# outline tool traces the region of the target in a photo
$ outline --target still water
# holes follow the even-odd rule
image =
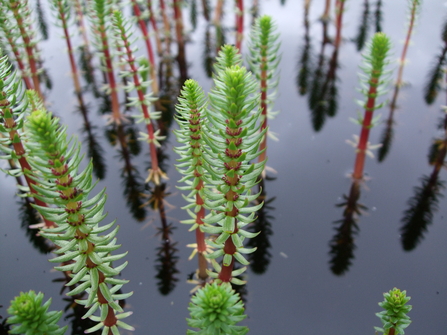
[[[407,85],[401,89],[394,121],[394,139],[384,162],[368,158],[365,169],[369,180],[362,186],[359,202],[367,208],[358,219],[352,257],[338,276],[331,271],[330,243],[342,218],[343,208],[337,206],[349,192],[355,152],[345,141],[360,133],[360,127],[348,120],[362,112],[354,100],[362,98],[357,90],[360,55],[353,41],[361,24],[364,2],[347,1],[334,84],[338,90],[338,107],[334,116],[325,118],[324,123],[316,127],[308,106],[308,93],[301,95],[296,79],[302,68],[303,51],[308,50],[311,74],[318,65],[323,33],[320,18],[324,10],[324,1],[310,1],[307,31],[305,22],[304,1],[260,1],[259,14],[271,14],[277,22],[282,46],[281,76],[275,109],[282,111],[269,125],[280,141],[269,141],[268,166],[275,170],[264,184],[268,205],[261,214],[263,239],[246,277],[248,282],[243,291],[248,318],[242,323],[250,328],[250,334],[374,334],[373,327],[381,324],[376,316],[383,293],[395,287],[406,290],[414,309],[409,314],[413,322],[406,334],[447,334],[447,202],[442,196],[444,190],[439,187],[437,208],[420,241],[412,251],[404,251],[400,237],[401,220],[409,206],[408,202],[415,194],[414,188],[422,185],[421,177],[429,178],[435,167],[428,162],[427,156],[434,139],[444,135],[437,125],[444,116],[441,107],[447,102],[444,88],[430,106],[425,103],[423,91],[430,71],[445,44],[440,36],[447,17],[445,1],[424,1],[408,53],[403,79]],[[149,157],[145,145],[139,155],[124,152],[118,141],[108,141],[118,136],[105,128],[106,120],[98,112],[102,102],[86,91],[90,120],[95,127],[94,135],[102,149],[106,171],[97,188],[107,187],[108,201],[106,207],[110,220],[115,219],[121,227],[118,241],[128,253],[129,264],[121,276],[131,281],[124,289],[135,293],[126,303],[133,314],[127,321],[136,328],[135,334],[185,334],[189,292],[193,287],[187,280],[196,267],[196,261],[187,261],[190,250],[185,246],[195,239],[179,221],[187,217],[182,209],[184,202],[176,186],[180,177],[173,165],[177,156],[173,152],[174,136],[169,136],[165,147],[163,165],[170,179],[157,192],[164,195],[164,216],[149,207],[132,214],[124,192],[137,185],[137,193],[152,194],[143,188]],[[3,317],[10,300],[21,291],[33,289],[53,298],[52,309],[64,309],[67,304],[60,292],[63,283],[56,281],[63,276],[50,269],[49,255],[40,254],[28,240],[25,230],[20,227],[20,212],[15,183],[11,177],[0,177],[0,210],[2,214],[0,242],[0,313]],[[72,89],[68,63],[60,30],[50,25],[50,39],[40,44],[45,65],[53,82],[53,88],[47,92],[49,108],[67,124],[69,132],[84,140],[83,121]],[[197,27],[193,32],[187,7],[183,12],[188,34],[186,57],[188,76],[198,80],[207,91],[212,84],[205,71],[203,57],[206,52],[206,35],[214,33],[200,13],[201,7],[198,1]],[[406,1],[387,1],[382,4],[382,30],[390,36],[393,45],[390,68],[394,70],[390,78],[391,84],[394,80],[406,32],[408,5]],[[232,1],[225,5],[224,27],[231,28],[234,21]],[[370,143],[378,143],[384,128],[383,123],[371,130]],[[177,79],[164,83],[166,96],[175,96]],[[374,15],[378,1],[369,1],[371,16],[369,37],[375,28]],[[234,31],[228,28],[225,41],[235,43]],[[447,180],[447,173],[442,169],[437,176],[437,183]],[[379,110],[382,122],[387,119],[389,108]],[[333,46],[326,44],[326,57],[332,56]],[[335,35],[334,24],[328,26],[329,38]],[[247,30],[252,17],[247,12],[245,21]],[[162,225],[171,235],[159,234]],[[45,6],[47,20],[54,20]],[[122,172],[132,166],[136,169],[130,173]],[[80,38],[73,34],[75,43],[80,44]],[[177,77],[177,63],[171,69]],[[390,99],[392,90],[384,97]]]

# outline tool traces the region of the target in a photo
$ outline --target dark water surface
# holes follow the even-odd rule
[[[270,245],[256,269],[264,274],[247,271],[245,294],[247,319],[242,323],[250,327],[250,334],[353,334],[374,334],[373,327],[381,324],[375,313],[381,310],[377,303],[383,299],[382,293],[396,287],[407,291],[414,309],[409,314],[413,322],[407,330],[408,334],[447,334],[447,201],[441,197],[423,239],[412,251],[404,251],[400,237],[401,219],[416,186],[421,186],[420,178],[431,175],[434,166],[428,164],[427,155],[433,139],[444,134],[438,128],[439,119],[444,116],[441,107],[446,101],[445,89],[430,107],[423,100],[423,90],[429,70],[444,44],[440,35],[447,16],[445,1],[425,1],[418,19],[404,72],[404,81],[409,84],[399,94],[394,140],[388,156],[382,164],[368,157],[365,170],[370,179],[361,190],[360,202],[369,209],[359,219],[353,260],[342,276],[334,275],[330,268],[329,244],[344,210],[336,206],[349,191],[351,181],[347,176],[353,169],[355,151],[344,142],[360,132],[360,127],[348,120],[361,112],[354,99],[359,99],[357,75],[361,57],[351,39],[355,36],[361,19],[363,2],[347,1],[337,73],[338,111],[335,117],[327,118],[320,132],[313,129],[306,96],[299,95],[296,80],[305,40],[303,1],[287,1],[283,7],[278,0],[261,1],[260,12],[273,15],[278,24],[282,46],[281,78],[276,106],[282,112],[270,123],[272,131],[278,134],[279,142],[269,141],[268,165],[277,171],[265,184],[267,200],[271,199],[264,213],[268,223],[262,230],[270,234],[264,242]],[[112,147],[104,136],[105,119],[96,112],[100,102],[87,93],[90,109],[90,117],[103,150],[107,171],[97,188],[107,187],[109,220],[116,219],[121,228],[117,239],[130,262],[121,277],[131,280],[123,289],[135,293],[126,302],[134,314],[126,320],[136,328],[135,334],[185,334],[189,292],[194,286],[185,282],[196,267],[196,261],[188,261],[189,249],[186,244],[194,242],[194,236],[178,221],[187,218],[183,209],[184,201],[175,186],[180,178],[173,165],[176,155],[171,151],[176,139],[170,135],[165,153],[168,157],[163,163],[170,178],[164,191],[169,194],[165,199],[166,223],[173,225],[170,244],[175,243],[174,257],[175,269],[163,273],[172,281],[163,287],[159,278],[160,260],[157,253],[162,244],[158,230],[161,226],[160,213],[149,208],[145,219],[140,223],[131,214],[125,200],[121,172],[126,161],[120,158],[120,145]],[[4,315],[10,300],[21,291],[32,289],[44,292],[46,298],[53,297],[52,309],[63,309],[67,304],[59,293],[63,283],[53,281],[63,276],[52,270],[47,255],[38,253],[28,240],[25,230],[20,228],[19,207],[14,178],[0,176],[0,210],[2,214],[0,236],[0,315]],[[75,112],[77,102],[73,93],[64,43],[57,28],[50,27],[50,40],[41,43],[43,58],[53,80],[53,89],[48,93],[49,109],[59,116],[72,133],[83,139],[81,114]],[[393,43],[392,66],[396,69],[406,31],[407,1],[383,1],[383,31],[389,35]],[[199,15],[197,29],[191,33],[186,52],[189,76],[198,80],[207,91],[212,83],[203,70],[203,59],[206,21]],[[311,62],[316,65],[322,37],[322,26],[318,18],[323,13],[324,1],[314,1],[310,3],[309,34],[311,46]],[[143,143],[141,154],[130,159],[144,181],[149,158],[147,148]],[[378,144],[383,128],[381,124],[372,130],[370,141]],[[224,18],[228,28],[234,21],[231,0]],[[234,34],[229,30],[226,42],[234,43]],[[447,173],[441,169],[438,180],[446,181]],[[381,120],[386,120],[389,109],[383,108]],[[186,9],[184,15],[187,28],[191,28]],[[334,36],[334,26],[329,24],[329,35]],[[326,45],[328,58],[332,53],[332,46]],[[251,17],[246,14],[247,29]],[[375,11],[376,0],[370,6]],[[394,70],[391,81],[397,76]]]

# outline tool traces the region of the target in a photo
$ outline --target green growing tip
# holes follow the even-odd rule
[[[406,296],[406,291],[401,291],[395,288],[384,294],[384,301],[378,305],[386,310],[375,314],[381,319],[384,328],[375,327],[375,330],[379,331],[386,335],[395,334],[393,335],[405,334],[404,329],[408,327],[411,322],[410,318],[406,314],[412,309],[412,305],[406,305],[411,298]]]

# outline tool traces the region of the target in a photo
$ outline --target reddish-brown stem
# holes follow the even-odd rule
[[[11,37],[10,35],[6,36],[6,37],[10,45],[16,60],[18,66],[20,70],[21,76],[25,83],[26,88],[29,89],[33,89],[33,85],[30,80],[29,76],[26,75],[27,70],[26,72],[25,66],[22,61],[21,56],[17,48],[17,47]]]
[[[237,31],[236,36],[236,47],[239,51],[239,54],[241,51],[242,42],[243,38],[243,29],[244,19],[243,15],[244,7],[243,0],[237,0],[236,17],[236,27]]]
[[[165,39],[166,47],[166,52],[169,52],[170,48],[170,39],[171,41],[170,34],[171,33],[170,30],[171,30],[169,20],[166,11],[165,1],[163,0],[159,0],[159,3],[163,20],[164,28]]]
[[[267,63],[266,65],[267,60],[266,57],[262,57],[260,66],[261,68],[261,103],[260,103],[262,119],[261,131],[267,128],[267,113],[268,109],[267,102]],[[265,134],[260,146],[260,151],[264,150],[259,157],[258,160],[260,163],[266,159],[266,152],[267,142],[267,134]]]
[[[325,5],[325,6],[324,12],[322,18],[324,21],[328,21],[329,19],[329,15],[331,4],[331,0],[326,0]]]
[[[336,20],[335,24],[336,28],[336,36],[334,41],[334,45],[335,49],[338,49],[340,45],[341,41],[342,20],[343,16],[345,0],[337,0],[335,5],[336,15]]]
[[[36,195],[39,193],[33,188],[33,185],[38,185],[36,181],[30,178],[29,174],[31,173],[32,169],[27,160],[25,156],[26,152],[21,141],[20,136],[15,129],[16,125],[15,121],[9,117],[5,117],[5,113],[1,112],[1,113],[4,118],[4,125],[6,129],[10,129],[9,136],[13,144],[13,147],[16,154],[26,181],[30,190],[31,194]],[[58,226],[54,222],[50,221],[43,217],[44,223],[47,228]],[[48,207],[46,203],[34,197],[36,204],[42,207]],[[0,107],[4,107],[6,103],[9,105],[9,102],[3,102],[2,102]]]
[[[388,335],[395,335],[395,328],[391,328],[388,333]]]
[[[101,25],[98,31],[101,37],[102,45],[102,49],[106,65],[106,71],[111,93],[112,113],[112,118],[115,123],[120,124],[121,122],[121,116],[117,91],[117,87],[114,74],[113,69],[112,61],[108,44],[108,41],[106,33],[106,27],[103,25]]]
[[[234,265],[234,258],[232,258],[232,260],[229,266],[227,266],[223,265],[221,270],[218,276],[218,280],[219,279],[223,282],[230,282],[232,278],[232,273]],[[227,241],[230,241],[230,243],[233,243],[230,237]]]
[[[151,158],[151,167],[154,172],[158,172],[159,170],[155,142],[154,129],[152,124],[148,107],[146,104],[144,94],[143,88],[141,85],[138,75],[138,71],[135,65],[135,58],[131,49],[129,41],[128,42],[127,37],[124,44],[125,51],[127,56],[127,61],[129,65],[131,72],[133,75],[134,84],[137,90],[138,98],[144,117],[148,122],[145,122],[149,138],[149,146]],[[123,38],[126,36],[122,36]]]
[[[214,17],[213,21],[215,25],[220,25],[222,14],[222,12],[224,0],[218,0],[216,5],[214,13]]]
[[[410,20],[404,45],[400,59],[400,63],[398,71],[397,79],[394,88],[393,96],[390,105],[390,118],[396,108],[397,98],[399,91],[402,86],[402,80],[405,58],[406,60],[406,56],[410,42],[413,29],[416,17],[416,13],[418,1],[413,1],[411,12]]]
[[[152,0],[148,0],[147,3],[148,8],[149,12],[149,20],[153,30],[154,30],[155,35],[156,45],[158,55],[161,55],[162,53],[162,49],[159,31],[157,25],[157,23],[153,14],[152,4]]]
[[[80,94],[81,93],[81,89],[76,62],[74,58],[74,53],[71,42],[70,36],[68,30],[67,20],[66,16],[62,7],[62,4],[59,0],[57,3],[59,15],[62,25],[67,46],[72,74],[76,94]]]
[[[34,89],[38,94],[41,99],[44,100],[44,98],[40,89],[40,84],[38,76],[38,73],[35,56],[30,36],[25,29],[24,24],[24,20],[19,10],[19,1],[10,1],[10,7],[12,11],[24,43],[29,65],[30,66],[31,74],[34,86]]]
[[[79,25],[79,29],[82,35],[84,43],[84,45],[88,48],[90,44],[88,39],[87,30],[85,26],[83,18],[84,16],[81,4],[79,0],[74,0],[75,9],[77,18],[77,24]]]
[[[158,96],[159,92],[158,83],[156,76],[155,67],[155,59],[150,39],[146,26],[144,22],[141,17],[141,12],[138,5],[135,0],[131,0],[134,11],[138,21],[138,23],[142,32],[147,51],[150,64],[150,71],[152,90],[155,96]]]
[[[370,130],[372,126],[372,121],[377,91],[377,86],[378,82],[377,78],[372,78],[369,90],[367,103],[366,104],[365,113],[362,125],[362,128],[357,148],[357,152],[354,169],[353,176],[354,180],[361,180],[363,177],[363,173],[364,165],[366,154],[368,141]]]

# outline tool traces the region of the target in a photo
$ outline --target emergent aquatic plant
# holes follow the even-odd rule
[[[363,172],[366,154],[371,155],[370,149],[374,149],[368,142],[370,130],[376,123],[373,117],[374,111],[382,107],[383,103],[377,104],[377,97],[385,93],[384,86],[387,81],[382,79],[385,72],[385,66],[389,63],[388,58],[388,53],[390,49],[390,39],[383,33],[376,33],[373,37],[369,49],[368,54],[363,55],[365,61],[362,69],[365,73],[362,77],[363,84],[361,90],[366,98],[365,102],[359,102],[360,106],[365,108],[364,117],[359,116],[357,121],[362,127],[360,135],[354,144],[357,153],[354,167],[354,171],[352,175],[353,179],[361,181],[363,178]]]
[[[12,316],[7,319],[7,323],[15,325],[9,332],[9,334],[42,335],[60,335],[64,334],[68,326],[60,328],[57,324],[62,315],[62,311],[48,311],[51,304],[51,298],[42,305],[44,297],[43,293],[40,292],[36,295],[34,291],[25,292],[21,292],[19,296],[12,300],[7,312]]]
[[[395,288],[384,294],[384,301],[378,304],[385,310],[376,314],[380,319],[383,325],[383,328],[375,327],[375,330],[381,332],[385,335],[394,335],[405,334],[404,329],[408,327],[411,321],[407,314],[412,308],[412,306],[406,304],[411,298],[406,296],[406,291],[401,291]]]
[[[81,160],[79,144],[71,145],[67,141],[65,128],[61,127],[58,120],[45,110],[34,110],[28,118],[27,126],[30,155],[34,159],[29,163],[41,178],[41,187],[35,187],[39,195],[35,196],[45,202],[57,206],[53,208],[36,207],[44,217],[55,222],[59,227],[42,230],[41,235],[51,240],[59,247],[55,252],[62,255],[50,260],[54,262],[63,262],[64,264],[55,268],[61,271],[71,271],[72,279],[66,286],[79,284],[67,294],[75,295],[85,290],[88,294],[87,299],[76,301],[88,309],[84,317],[89,317],[98,324],[91,328],[87,332],[103,329],[103,334],[119,334],[117,327],[132,330],[134,329],[120,320],[128,316],[131,312],[124,313],[117,301],[128,298],[132,293],[120,294],[116,292],[128,281],[114,278],[126,267],[127,262],[113,269],[111,263],[123,258],[126,253],[115,255],[109,254],[120,247],[116,242],[117,226],[108,235],[100,235],[114,226],[115,221],[99,227],[99,223],[106,217],[103,212],[106,199],[105,189],[91,199],[87,198],[95,185],[92,181],[92,166],[91,162],[84,171],[78,172]],[[101,316],[92,316],[99,308]]]
[[[200,331],[187,330],[188,335],[196,334],[201,335],[242,335],[248,333],[248,328],[243,326],[237,326],[236,324],[246,318],[244,314],[244,309],[243,304],[238,294],[231,288],[231,284],[227,283],[223,283],[220,285],[214,284],[208,284],[202,289],[198,291],[196,295],[192,297],[189,309],[191,315],[191,319],[186,319],[190,327],[200,328]]]

